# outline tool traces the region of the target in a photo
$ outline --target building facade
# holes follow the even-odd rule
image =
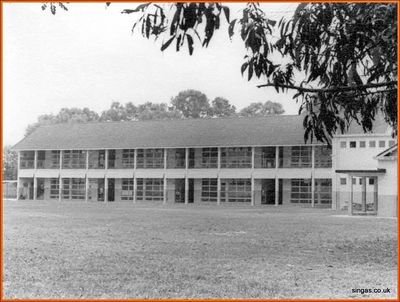
[[[72,200],[108,202],[119,201],[133,202],[140,201],[157,201],[161,203],[247,203],[251,205],[291,205],[353,210],[348,204],[359,199],[365,202],[363,187],[359,189],[360,179],[367,185],[367,208],[371,197],[377,204],[378,196],[377,178],[384,169],[378,170],[376,155],[395,143],[386,125],[380,125],[374,134],[351,133],[333,137],[332,149],[318,142],[305,143],[301,116],[273,116],[260,118],[237,118],[161,121],[96,123],[43,126],[17,144],[14,149],[18,150],[18,198],[40,200]],[[365,170],[363,174],[356,170]],[[355,178],[357,183],[351,186]]]

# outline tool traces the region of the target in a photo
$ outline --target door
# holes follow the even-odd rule
[[[104,179],[98,179],[97,196],[97,201],[104,201]]]
[[[264,204],[271,204],[271,205],[275,204],[275,179],[264,179],[262,180],[261,193],[261,203]]]
[[[189,179],[189,190],[188,203],[193,203],[194,201],[194,179]]]
[[[111,178],[113,179],[108,179],[108,201],[111,202],[115,201],[115,179]]]
[[[175,179],[175,202],[178,203],[184,203],[185,193],[185,180],[183,179]]]

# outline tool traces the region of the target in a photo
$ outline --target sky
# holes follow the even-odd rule
[[[286,114],[297,114],[298,106],[290,94],[276,93],[273,88],[256,88],[257,84],[263,84],[261,80],[248,80],[240,74],[240,69],[246,51],[238,35],[230,42],[226,26],[216,33],[208,48],[202,49],[198,43],[193,55],[189,55],[186,49],[178,53],[173,48],[160,52],[160,41],[146,40],[138,33],[131,34],[134,16],[119,13],[125,8],[134,8],[138,4],[120,3],[113,3],[107,10],[104,3],[68,3],[69,11],[58,10],[56,15],[52,15],[48,10],[42,12],[41,3],[3,3],[3,145],[13,145],[23,138],[27,126],[36,121],[40,114],[56,114],[62,107],[87,107],[100,113],[109,108],[112,102],[140,104],[148,101],[157,103],[168,102],[182,90],[195,89],[204,92],[210,100],[218,96],[226,98],[239,109],[243,108],[253,102],[275,101],[282,104]],[[292,13],[297,4],[293,3],[261,4],[269,17],[277,20]],[[244,4],[229,4],[233,17]]]

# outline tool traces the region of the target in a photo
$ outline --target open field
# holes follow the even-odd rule
[[[265,298],[322,297],[329,298],[352,297],[356,298],[371,297],[394,298],[397,293],[397,220],[372,217],[346,217],[329,210],[266,206],[252,207],[248,205],[176,205],[114,203],[110,204],[96,203],[4,201],[4,293],[7,298],[151,298],[169,297],[202,298],[212,297]],[[372,294],[364,295],[351,293],[353,288],[391,288],[391,294]]]

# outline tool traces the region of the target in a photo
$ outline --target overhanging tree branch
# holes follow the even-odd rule
[[[361,90],[371,88],[377,88],[397,85],[397,81],[388,81],[390,82],[379,83],[375,83],[362,85],[352,86],[344,86],[329,88],[309,88],[298,86],[293,85],[277,84],[270,83],[259,85],[258,84],[257,88],[270,87],[277,87],[281,88],[297,90],[301,92],[320,93],[327,93],[344,92],[357,90]]]

